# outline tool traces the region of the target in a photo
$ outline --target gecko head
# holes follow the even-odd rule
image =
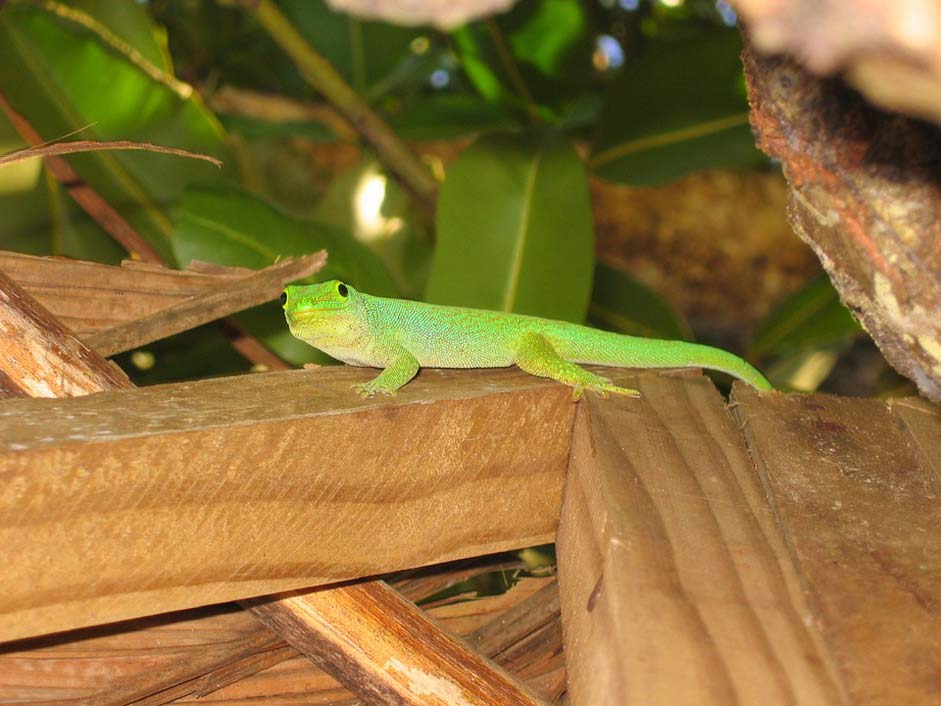
[[[281,295],[281,301],[289,327],[293,335],[303,340],[319,339],[324,335],[335,335],[348,328],[357,320],[362,310],[362,299],[353,287],[337,280],[331,280],[326,282],[308,286],[288,285]]]

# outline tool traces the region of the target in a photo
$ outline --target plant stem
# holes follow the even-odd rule
[[[536,103],[525,82],[517,64],[504,38],[500,27],[492,18],[488,18],[485,23],[492,40],[498,56],[513,86],[523,103],[530,120],[534,123],[538,123],[540,119]]]

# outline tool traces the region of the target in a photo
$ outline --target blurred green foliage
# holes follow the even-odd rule
[[[637,335],[691,339],[689,326],[659,297],[616,269],[594,263],[594,232],[588,189],[589,174],[629,184],[657,184],[706,167],[762,164],[750,133],[739,59],[740,39],[727,5],[709,0],[521,0],[509,12],[444,33],[425,27],[398,27],[332,12],[322,0],[278,0],[278,5],[311,46],[405,139],[461,139],[469,143],[446,171],[433,223],[418,209],[404,190],[370,154],[338,176],[316,173],[306,151],[342,138],[312,110],[282,120],[261,112],[212,111],[212,97],[223,87],[254,91],[310,107],[323,103],[288,58],[246,10],[205,0],[83,0],[37,3],[9,0],[0,11],[0,90],[45,138],[134,139],[214,154],[227,164],[222,172],[199,162],[146,153],[103,152],[70,157],[78,173],[172,263],[184,267],[191,258],[259,268],[281,257],[328,248],[331,260],[321,276],[345,278],[365,291],[579,320]],[[0,248],[115,262],[124,254],[35,162],[0,171]],[[815,351],[835,350],[858,333],[823,279],[767,319],[751,347],[756,360],[794,361]],[[157,366],[137,375],[142,382],[233,372],[239,361],[211,329],[205,328],[156,344]],[[243,314],[242,323],[295,364],[317,359],[316,353],[289,337],[276,304]],[[23,146],[10,124],[0,116],[0,153]],[[576,153],[576,141],[589,148],[584,159]]]

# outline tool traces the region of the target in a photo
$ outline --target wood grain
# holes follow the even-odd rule
[[[100,628],[80,630],[68,635],[38,638],[0,648],[0,706],[27,704],[31,706],[104,706],[165,704],[187,695],[204,704],[248,704],[264,696],[282,703],[306,704],[347,700],[351,705],[355,697],[245,612],[229,605],[192,610]],[[506,611],[545,614],[543,597],[548,579],[524,579],[504,594],[432,607],[428,613],[454,633],[477,630],[492,633]],[[536,682],[561,666],[561,656],[554,662],[548,656],[530,649],[522,669]],[[396,589],[411,600],[427,597],[428,584],[423,581],[397,582]],[[543,625],[543,618],[528,621],[532,629],[507,636],[513,645]],[[251,653],[245,648],[254,643],[258,649]],[[557,611],[552,617],[557,627],[560,618]]]
[[[906,398],[889,401],[889,407],[895,417],[899,419],[907,432],[913,452],[926,469],[931,471],[930,482],[933,494],[941,496],[941,408],[920,398]]]
[[[558,536],[559,573],[570,703],[577,706],[618,705],[843,704],[840,689],[813,626],[795,573],[739,434],[717,392],[706,379],[643,376],[620,381],[643,392],[643,400],[589,399],[577,416]]]
[[[756,465],[769,492],[796,566],[809,593],[814,615],[853,706],[916,706],[941,703],[941,542],[941,500],[936,491],[937,476],[922,461],[905,424],[881,401],[823,396],[759,396],[741,386],[734,393]],[[937,437],[929,442],[937,449]]]
[[[451,705],[475,706],[542,706],[547,703],[493,663],[475,652],[460,639],[441,630],[414,605],[400,596],[383,582],[372,581],[347,585],[341,590],[293,592],[279,596],[246,601],[251,613],[368,703],[383,706]]]
[[[259,271],[215,266],[207,270],[202,263],[187,270],[175,270],[155,264],[126,261],[120,267],[60,258],[45,258],[0,251],[0,271],[4,272],[88,345],[106,357],[151,342],[276,298],[285,284],[318,271],[326,260],[324,251],[296,259],[287,259]]]
[[[350,383],[367,379],[375,371],[334,368],[255,375],[102,394],[70,400],[9,400],[0,402],[0,565],[0,639],[5,640],[364,576],[551,541],[554,534],[574,408],[568,390],[513,371],[426,371],[395,399],[361,400],[349,391]]]
[[[131,383],[120,369],[106,361],[100,354],[78,340],[31,296],[0,270],[0,387],[10,396],[55,397],[71,397],[106,390],[132,387]]]
[[[203,294],[158,311],[149,316],[91,334],[86,342],[105,356],[110,356],[190,329],[266,302],[276,300],[287,283],[306,277],[320,270],[326,262],[326,251],[322,251],[297,259],[287,259],[269,267],[246,274],[233,281],[219,283]]]

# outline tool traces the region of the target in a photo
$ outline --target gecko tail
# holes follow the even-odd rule
[[[582,363],[641,368],[702,368],[723,372],[743,381],[759,390],[772,390],[773,386],[759,370],[740,357],[726,351],[706,345],[679,341],[638,338],[597,331],[597,335],[585,350],[571,351],[577,355],[581,352],[587,359],[578,360]]]

